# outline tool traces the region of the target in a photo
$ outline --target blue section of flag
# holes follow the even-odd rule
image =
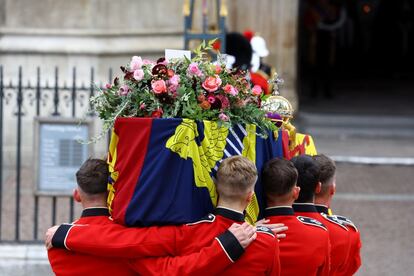
[[[180,155],[166,147],[166,141],[173,136],[178,126],[182,123],[182,119],[153,119],[146,152],[142,151],[145,157],[139,177],[135,183],[124,183],[124,185],[134,185],[134,191],[125,214],[125,225],[130,226],[144,226],[188,223],[198,220],[214,209],[207,188],[197,187],[194,182],[193,162],[191,158],[183,159]],[[255,189],[261,212],[265,207],[260,175],[265,162],[273,158],[283,156],[281,139],[275,140],[272,132],[267,139],[256,136],[256,164],[259,176]],[[243,140],[246,134],[245,128],[238,125],[229,130],[223,158],[241,154],[243,150]],[[204,137],[204,122],[197,122],[198,137],[194,138],[199,147]],[[213,178],[221,161],[218,161],[211,174]],[[133,136],[130,143],[134,143]]]
[[[256,142],[256,165],[258,172],[259,177],[258,178],[255,189],[256,196],[258,200],[259,204],[260,212],[258,217],[260,220],[263,216],[263,212],[265,208],[265,200],[263,192],[263,188],[261,184],[261,173],[264,165],[268,161],[276,157],[283,157],[282,142],[282,134],[280,130],[279,132],[278,138],[279,139],[275,140],[273,133],[269,131],[269,135],[267,139],[262,139],[264,138],[257,137]]]
[[[154,119],[152,125],[148,148],[141,173],[136,185],[135,190],[127,209],[125,217],[125,222],[127,226],[141,226],[175,224],[181,224],[191,222],[197,220],[213,210],[213,208],[207,188],[199,188],[194,185],[194,180],[193,165],[190,157],[186,160],[182,158],[176,153],[170,151],[166,146],[166,142],[174,133],[176,128],[182,121],[182,119]]]

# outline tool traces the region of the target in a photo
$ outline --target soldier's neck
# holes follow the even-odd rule
[[[81,202],[84,209],[87,208],[102,208],[102,207],[106,208],[108,207],[106,201],[100,200],[98,201],[83,201]]]
[[[294,198],[292,196],[288,195],[289,196],[268,196],[267,199],[267,207],[275,207],[282,206],[286,207],[287,206],[291,207],[294,202]]]
[[[241,213],[243,213],[246,207],[247,207],[246,202],[237,202],[223,199],[219,199],[218,202],[217,206],[223,207],[237,211]]]
[[[316,196],[315,201],[314,203],[318,205],[323,205],[329,208],[330,206],[331,199],[329,198],[321,197],[317,197]]]

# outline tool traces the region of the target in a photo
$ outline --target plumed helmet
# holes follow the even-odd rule
[[[234,32],[226,34],[226,54],[231,55],[235,57],[235,62],[233,65],[234,68],[237,67],[243,70],[249,70],[251,66],[250,62],[252,57],[252,48],[249,41],[241,33]]]

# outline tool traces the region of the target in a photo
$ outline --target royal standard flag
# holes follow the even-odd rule
[[[114,220],[118,223],[130,226],[141,226],[188,223],[199,219],[212,211],[217,203],[217,195],[214,184],[215,175],[222,160],[232,155],[244,155],[255,163],[258,169],[259,175],[264,163],[274,157],[283,156],[281,138],[276,140],[271,132],[266,140],[256,134],[256,129],[254,125],[236,125],[229,129],[211,121],[196,121],[184,119],[126,118],[118,118],[113,128],[109,151],[108,161],[111,174],[108,185],[109,194],[108,203]],[[259,176],[255,191],[255,197],[246,210],[246,218],[249,222],[253,222],[260,217],[260,211],[264,209],[263,194]]]

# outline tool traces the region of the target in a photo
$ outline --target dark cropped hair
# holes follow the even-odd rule
[[[107,191],[107,186],[109,174],[108,165],[105,160],[97,159],[93,159],[89,158],[82,164],[80,168],[76,173],[76,178],[78,186],[80,187],[82,191],[89,195],[92,195],[104,193]]]
[[[295,157],[291,159],[298,172],[298,180],[297,185],[301,188],[298,199],[295,201],[301,203],[312,202],[317,184],[319,181],[319,167],[317,163],[313,160],[311,156],[307,155],[301,155]]]
[[[291,161],[285,159],[279,158],[274,158],[266,163],[262,171],[262,182],[264,191],[267,196],[281,196],[285,195],[290,192],[295,185],[298,178],[298,173],[295,167]]]
[[[319,180],[322,182],[322,186],[328,185],[330,180],[332,179],[335,174],[336,168],[336,166],[333,160],[327,156],[322,154],[318,155],[316,155],[312,157],[316,162],[319,166],[320,170]]]

